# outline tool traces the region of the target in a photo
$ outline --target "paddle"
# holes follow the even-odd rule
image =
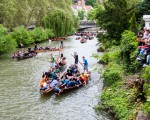
[[[78,61],[83,67],[83,64],[78,60]],[[72,54],[71,55],[75,58]]]

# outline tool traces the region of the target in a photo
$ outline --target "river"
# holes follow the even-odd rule
[[[107,113],[103,112],[97,112],[93,107],[98,104],[99,100],[99,96],[101,92],[103,85],[102,81],[99,77],[99,75],[95,69],[96,68],[102,68],[102,66],[98,64],[96,59],[92,57],[92,53],[97,53],[97,39],[92,40],[88,40],[87,43],[82,44],[77,40],[75,40],[75,36],[70,36],[64,43],[64,47],[63,53],[67,60],[68,65],[74,62],[74,58],[70,55],[75,51],[78,53],[80,62],[82,62],[82,56],[85,56],[89,63],[89,70],[92,71],[92,79],[87,86],[82,87],[81,89],[77,89],[66,94],[60,95],[62,96],[48,95],[46,96],[40,95],[39,88],[39,82],[41,78],[43,71],[48,71],[49,68],[50,52],[44,53],[40,53],[34,58],[18,61],[14,60],[10,58],[11,54],[7,54],[0,59],[0,102],[1,100],[0,107],[0,119],[3,120],[61,120],[113,120]],[[48,41],[38,44],[38,46],[48,46]],[[58,47],[60,42],[54,42],[50,45]],[[54,56],[58,58],[59,52],[53,52]],[[79,64],[80,69],[82,70],[82,66]],[[33,47],[35,46],[30,46]]]

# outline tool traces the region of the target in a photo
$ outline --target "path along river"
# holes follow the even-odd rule
[[[0,120],[109,120],[113,119],[104,112],[98,112],[92,108],[99,103],[99,99],[98,97],[100,94],[103,86],[102,81],[99,77],[98,73],[95,71],[93,71],[96,68],[103,68],[98,63],[97,65],[97,60],[91,57],[92,53],[96,53],[98,45],[96,47],[97,39],[92,40],[88,40],[86,44],[82,44],[77,40],[75,40],[75,36],[70,36],[64,43],[65,47],[63,51],[64,55],[67,59],[67,63],[68,65],[74,62],[72,55],[75,50],[78,54],[81,63],[83,54],[87,59],[89,63],[89,70],[92,71],[92,79],[88,84],[80,89],[75,90],[63,95],[59,96],[51,95],[46,96],[40,95],[39,90],[39,82],[41,78],[43,71],[47,71],[49,68],[50,52],[44,53],[40,53],[34,58],[18,61],[11,59],[10,56],[11,54],[4,56],[0,59]],[[38,46],[48,46],[48,41],[38,44]],[[58,46],[60,42],[52,42],[51,45],[59,47]],[[58,57],[59,52],[57,51],[52,53],[55,55],[53,56]],[[79,63],[79,65],[82,70],[82,67]],[[33,47],[35,46],[30,46]]]

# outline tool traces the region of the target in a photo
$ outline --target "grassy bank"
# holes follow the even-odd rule
[[[106,110],[113,114],[116,119],[123,120],[135,120],[137,117],[140,110],[144,116],[146,116],[150,115],[150,83],[150,66],[143,68],[139,67],[139,61],[136,61],[135,59],[137,52],[137,45],[136,38],[133,33],[129,31],[126,31],[122,34],[121,43],[119,46],[111,45],[111,47],[106,50],[102,56],[95,55],[94,57],[95,57],[100,60],[100,63],[105,64],[105,70],[102,75],[102,76],[104,80],[104,88],[102,92],[100,104],[96,106],[97,109],[102,110]]]

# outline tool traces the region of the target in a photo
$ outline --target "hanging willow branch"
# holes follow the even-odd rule
[[[72,15],[69,15],[69,13],[66,13],[64,10],[60,9],[55,9],[57,8],[53,9],[51,12],[50,10],[49,14],[44,18],[43,22],[44,20],[44,27],[51,29],[53,29],[54,33],[56,37],[60,37],[70,34],[72,30],[74,27],[74,21]]]

